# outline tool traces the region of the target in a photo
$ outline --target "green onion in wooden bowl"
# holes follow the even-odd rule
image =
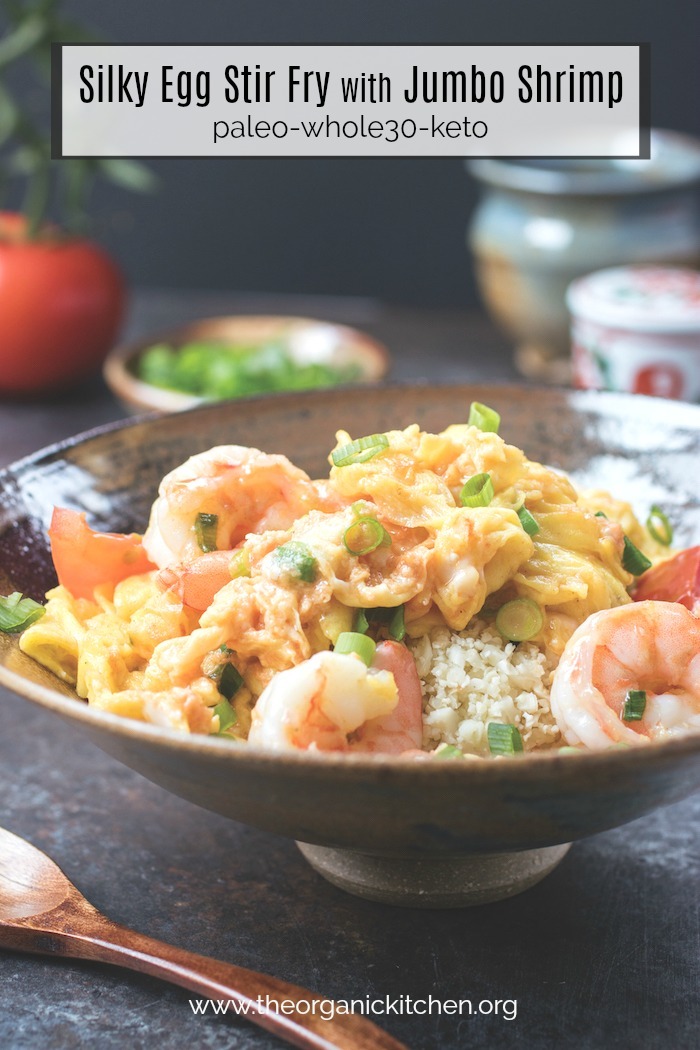
[[[389,352],[380,344],[359,331],[345,326],[303,318],[264,316],[240,316],[207,319],[114,350],[106,362],[104,372],[107,383],[129,410],[179,411],[206,402],[355,383],[366,383],[380,380],[389,369]]]

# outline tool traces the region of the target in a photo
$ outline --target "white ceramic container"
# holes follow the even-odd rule
[[[690,401],[700,401],[700,272],[686,269],[642,266],[630,266],[602,270],[574,281],[568,289],[567,302],[572,318],[572,351],[574,384],[579,387],[646,394]]]

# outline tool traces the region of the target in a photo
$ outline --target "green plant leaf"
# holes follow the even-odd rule
[[[101,43],[103,39],[89,31],[84,29],[76,23],[63,20],[59,21],[53,20],[50,26],[50,30],[46,39],[42,40],[36,48],[32,57],[35,64],[45,81],[49,82],[51,71],[51,43]]]
[[[66,43],[103,43],[103,38],[82,26],[78,23],[65,19],[59,21],[55,21],[52,28],[52,39],[55,42]]]
[[[15,60],[33,49],[43,38],[47,32],[48,26],[46,19],[38,15],[31,15],[0,41],[0,70]]]
[[[18,109],[12,97],[6,89],[0,83],[0,146],[4,144],[12,135],[17,127],[18,113]]]
[[[0,164],[0,187],[3,191],[7,177],[20,176],[26,183],[24,209],[28,219],[30,236],[40,234],[50,200],[59,205],[65,224],[75,232],[82,231],[87,223],[87,201],[93,177],[98,174],[129,191],[148,192],[158,188],[158,180],[147,167],[127,159],[74,159],[52,164],[48,137],[42,115],[34,117],[37,107],[32,100],[14,97],[3,85],[5,67],[20,58],[46,83],[51,69],[51,42],[98,42],[101,38],[59,13],[64,0],[0,0],[0,8],[5,16],[4,35],[0,39],[0,147],[3,155]]]
[[[29,175],[35,172],[42,164],[42,158],[40,152],[33,147],[22,145],[15,149],[7,158],[5,162],[8,173],[12,175]]]
[[[119,158],[103,159],[98,162],[99,170],[103,176],[113,183],[134,192],[152,192],[158,187],[158,181],[155,175],[145,166],[135,161]]]
[[[91,160],[79,158],[62,160],[59,167],[59,175],[65,214],[65,226],[75,233],[82,232],[87,226],[88,218],[86,208],[89,186],[92,170]]]

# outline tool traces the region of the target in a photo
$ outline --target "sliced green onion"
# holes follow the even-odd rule
[[[475,508],[488,506],[491,502],[495,494],[493,485],[490,474],[486,473],[482,473],[474,476],[467,481],[463,487],[460,494],[460,502],[463,507]]]
[[[244,680],[232,663],[226,662],[218,665],[208,676],[217,683],[217,687],[220,694],[230,701],[243,684]],[[228,654],[232,651],[222,647],[222,652]]]
[[[214,708],[214,712],[219,718],[219,730],[217,735],[223,735],[227,729],[236,724],[238,720],[236,712],[231,705],[228,700],[224,699]]]
[[[650,568],[652,564],[650,560],[637,548],[627,536],[624,536],[624,548],[622,558],[622,565],[625,570],[635,576],[639,576]]]
[[[218,515],[207,513],[199,513],[196,518],[195,525],[195,531],[198,545],[203,553],[209,553],[217,550],[217,537]]]
[[[227,700],[231,700],[243,684],[243,678],[237,670],[231,663],[227,663],[223,669],[218,682],[218,687],[219,691]]]
[[[396,610],[389,623],[389,636],[396,641],[403,641],[406,633],[404,614],[404,606],[400,606]]]
[[[357,654],[364,661],[367,666],[370,666],[376,649],[376,645],[374,641],[365,634],[354,632],[344,632],[339,635],[334,648],[334,652],[342,654]]]
[[[316,361],[298,362],[292,348],[293,339],[291,333],[281,334],[278,339],[266,338],[247,341],[208,339],[189,341],[175,349],[164,343],[153,345],[138,355],[135,365],[139,378],[156,386],[193,394],[211,400],[270,393],[274,391],[306,389],[357,381],[361,376],[362,368],[356,363],[332,365]]]
[[[313,583],[316,579],[318,564],[316,559],[307,545],[298,541],[291,541],[277,548],[275,552],[275,557],[281,569],[292,578],[308,583]]]
[[[389,446],[389,440],[385,434],[375,434],[354,441],[332,452],[332,462],[337,467],[366,462]]]
[[[662,509],[657,505],[652,505],[646,524],[647,530],[655,541],[665,546],[670,546],[673,539],[673,529],[668,517]]]
[[[487,737],[491,755],[511,755],[523,751],[522,735],[516,726],[493,722],[487,724]]]
[[[372,516],[372,514],[376,509],[374,504],[366,500],[360,500],[355,501],[351,505],[351,509],[355,516],[358,517]]]
[[[359,556],[370,553],[381,546],[388,546],[392,543],[390,535],[377,519],[367,516],[358,517],[345,531],[343,538],[343,543],[347,551],[354,556]]]
[[[523,505],[517,512],[523,530],[531,537],[537,534],[541,530],[536,520]]]
[[[465,757],[460,749],[453,745],[442,745],[433,752],[433,758],[441,760],[448,759],[456,759]]]
[[[607,516],[604,512],[600,511],[595,512],[595,517],[602,518],[608,521]]]
[[[544,621],[542,610],[533,600],[525,598],[518,598],[504,604],[498,611],[495,622],[498,630],[507,639],[514,642],[526,641],[536,636],[542,628]]]
[[[45,607],[30,598],[24,598],[20,592],[14,592],[7,596],[0,596],[0,631],[7,633],[21,632],[42,617],[45,613]]]
[[[501,419],[499,413],[484,404],[477,402],[471,402],[470,411],[468,423],[484,432],[489,432],[498,433]]]
[[[234,553],[229,563],[229,571],[232,579],[243,577],[250,577],[251,573],[250,566],[249,553],[246,549],[242,549]]]
[[[404,612],[404,606],[386,608],[382,607],[369,608],[365,610],[361,609],[356,610],[353,621],[353,631],[360,634],[366,634],[371,625],[377,625],[387,633],[390,638],[402,642],[406,635]]]
[[[623,706],[622,721],[641,721],[643,718],[647,701],[647,696],[645,690],[628,690]]]

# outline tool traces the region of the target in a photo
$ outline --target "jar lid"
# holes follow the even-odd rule
[[[602,270],[578,279],[569,286],[567,293],[567,305],[574,316],[607,325],[633,330],[679,332],[700,330],[700,273],[692,270],[646,266],[629,266]]]

